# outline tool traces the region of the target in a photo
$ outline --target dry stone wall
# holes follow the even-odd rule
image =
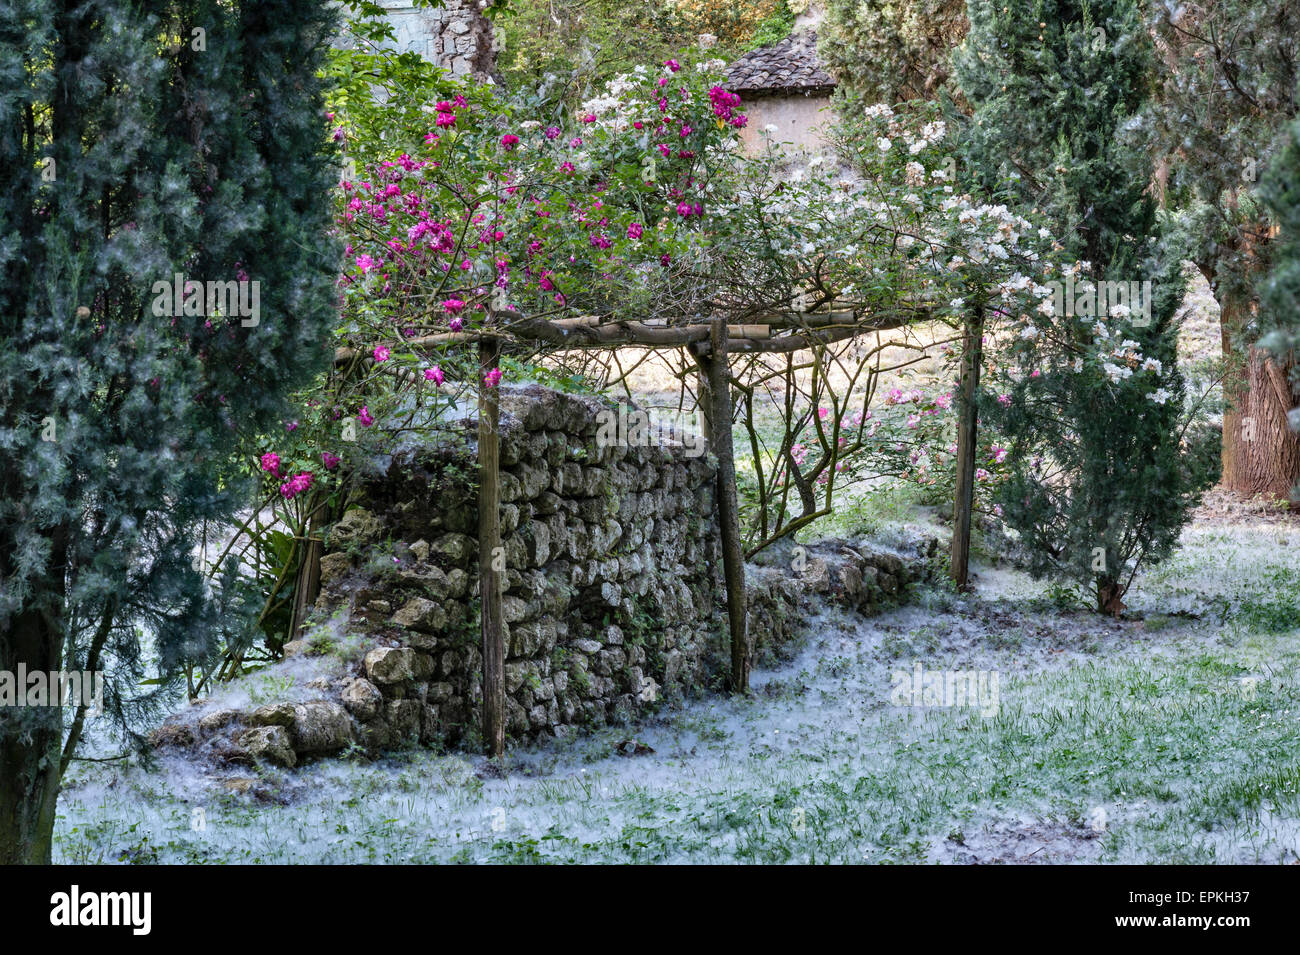
[[[525,386],[502,389],[501,514],[508,734],[516,741],[563,735],[575,728],[629,720],[659,705],[722,686],[729,658],[715,501],[716,463],[690,435],[655,434],[649,443],[621,430],[622,441],[603,440],[602,428],[620,412],[601,400]],[[201,703],[167,721],[154,737],[159,746],[186,747],[225,763],[293,766],[305,759],[352,750],[377,753],[410,745],[477,747],[482,680],[478,601],[476,422],[469,418],[450,429],[444,442],[405,448],[379,461],[362,483],[362,500],[326,532],[319,599],[305,637],[286,646],[286,660],[262,684],[281,689],[279,699],[258,691]],[[749,573],[749,628],[760,666],[791,654],[812,602],[824,598],[867,613],[894,599],[926,570],[935,541],[903,557],[837,541],[803,549],[797,562],[779,547]]]
[[[518,738],[553,734],[565,727],[630,717],[665,697],[678,697],[703,681],[710,640],[721,639],[721,588],[712,460],[679,443],[632,447],[598,441],[605,403],[533,387],[502,392],[501,458],[503,608],[506,627],[507,731]],[[328,619],[342,614],[346,628],[377,645],[364,656],[364,680],[381,692],[389,730],[407,736],[418,721],[422,740],[458,741],[477,726],[481,673],[478,615],[475,464],[468,423],[465,440],[399,452],[364,487],[365,506],[351,510],[327,535],[318,611]]]

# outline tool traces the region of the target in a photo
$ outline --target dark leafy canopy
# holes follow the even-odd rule
[[[1044,334],[1005,402],[986,400],[985,412],[1012,440],[1013,477],[1004,485],[1001,499],[1008,522],[1023,535],[1034,572],[1061,574],[1095,586],[1101,608],[1114,611],[1139,561],[1166,556],[1187,518],[1194,483],[1180,444],[1184,384],[1176,366],[1176,330],[1172,319],[1183,292],[1177,252],[1162,243],[1154,205],[1146,194],[1151,172],[1142,147],[1130,133],[1146,97],[1154,61],[1137,0],[976,0],[970,4],[971,33],[955,58],[955,76],[974,111],[967,129],[971,181],[1019,207],[1043,210],[1061,240],[1060,261],[1090,263],[1096,280],[1153,283],[1149,322],[1125,323],[1120,338],[1136,343],[1114,353],[1115,375],[1084,365],[1078,374],[1067,368],[1098,341],[1093,321],[1055,315],[1041,322]],[[1126,373],[1124,353],[1158,360],[1162,401],[1153,400],[1149,377]]]
[[[1287,123],[1298,114],[1297,85],[1300,72],[1300,0],[1202,0],[1196,3],[1153,3],[1146,6],[1149,27],[1156,37],[1162,67],[1156,72],[1158,86],[1144,113],[1143,131],[1155,153],[1163,157],[1162,178],[1170,205],[1179,209],[1190,244],[1189,255],[1215,285],[1218,298],[1253,298],[1256,278],[1268,264],[1267,231],[1255,188],[1286,138]]]
[[[109,672],[108,708],[124,721],[149,699],[136,685],[146,671],[200,658],[222,639],[210,623],[241,627],[236,608],[211,606],[190,555],[205,521],[229,515],[243,488],[222,469],[242,430],[269,426],[282,410],[282,395],[326,364],[337,254],[328,236],[331,170],[317,73],[335,24],[324,0],[144,2],[15,0],[0,6],[0,492],[0,667],[13,669],[34,618],[65,669],[97,662]],[[155,315],[154,283],[184,280],[258,283],[259,314]],[[140,626],[153,631],[158,659],[142,647]]]
[[[1287,127],[1285,143],[1260,185],[1260,194],[1280,231],[1274,258],[1274,268],[1261,286],[1261,324],[1267,333],[1261,344],[1280,355],[1290,355],[1293,361],[1295,351],[1300,345],[1300,120]],[[1292,427],[1300,431],[1300,420],[1292,414]]]

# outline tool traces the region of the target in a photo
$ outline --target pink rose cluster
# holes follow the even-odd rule
[[[314,475],[310,472],[301,472],[280,483],[280,493],[285,500],[290,500],[310,488],[314,480]],[[261,470],[277,478],[281,477],[280,470],[283,464],[280,456],[274,452],[267,452],[260,457]],[[322,464],[327,471],[334,471],[341,462],[341,457],[325,450],[321,455]]]
[[[457,117],[455,111],[468,105],[467,101],[462,95],[458,95],[451,101],[440,101],[435,105],[436,115],[436,125],[445,129],[456,125]]]
[[[307,490],[311,485],[313,481],[313,475],[309,472],[303,472],[294,476],[288,481],[281,484],[280,491],[282,495],[286,500],[290,500],[298,494]]]
[[[713,108],[714,116],[738,129],[747,126],[747,116],[736,111],[740,104],[740,96],[719,86],[714,86],[709,91],[709,98]]]

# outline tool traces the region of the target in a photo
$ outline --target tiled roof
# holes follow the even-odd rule
[[[755,95],[786,93],[805,93],[827,91],[835,87],[835,81],[823,68],[816,49],[816,31],[804,30],[793,34],[774,44],[746,53],[727,68],[725,86],[733,91]]]

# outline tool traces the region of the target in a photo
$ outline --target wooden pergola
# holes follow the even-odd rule
[[[403,343],[416,351],[451,346],[477,346],[478,358],[479,563],[483,665],[483,737],[489,754],[502,756],[505,744],[504,642],[501,573],[493,564],[500,545],[499,389],[485,385],[484,378],[508,348],[550,352],[630,346],[654,349],[687,348],[696,366],[699,386],[699,405],[705,421],[705,437],[717,460],[717,491],[730,643],[729,690],[740,693],[748,692],[751,657],[747,628],[744,558],[740,532],[732,426],[729,355],[737,354],[787,354],[933,319],[929,308],[905,308],[871,313],[859,308],[829,308],[822,310],[761,312],[742,325],[729,323],[722,317],[709,321],[627,320],[587,316],[553,319],[531,317],[514,310],[489,310],[481,328],[414,337]],[[978,358],[963,363],[959,427],[957,529],[969,535],[974,466],[974,394],[978,373]],[[365,350],[339,348],[335,355],[336,367],[367,359]],[[953,576],[964,585],[967,542],[959,547],[954,533],[954,557],[961,553],[960,578],[954,561]]]

